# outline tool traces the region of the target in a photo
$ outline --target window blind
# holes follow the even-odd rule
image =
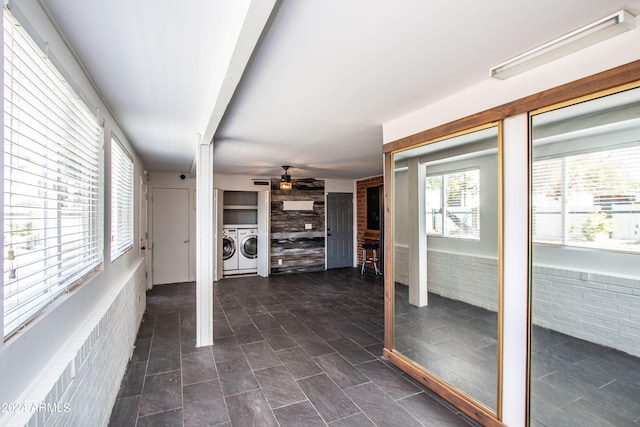
[[[533,203],[533,237],[536,242],[600,248],[621,249],[627,251],[640,252],[640,230],[637,226],[640,222],[640,142],[636,142],[634,146],[618,149],[604,149],[600,151],[534,161],[532,189]]]
[[[111,261],[113,261],[133,246],[133,209],[134,179],[133,175],[134,171],[134,166],[132,160],[116,138],[112,138],[111,145]]]
[[[101,187],[101,129],[96,118],[65,81],[8,10],[4,9],[3,17],[4,45],[4,177],[3,188],[4,196],[3,229],[4,285],[3,306],[5,339],[14,333],[55,299],[66,292],[102,263],[101,207],[100,199]]]

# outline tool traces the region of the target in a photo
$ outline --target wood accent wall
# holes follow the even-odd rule
[[[363,243],[378,243],[382,249],[383,246],[380,240],[380,230],[367,230],[367,188],[372,187],[378,187],[383,184],[383,176],[378,176],[357,181],[356,184],[357,233],[357,245],[356,247],[358,259],[358,265],[362,265],[362,251],[361,247]],[[381,251],[377,254],[381,256]],[[381,203],[383,202],[381,198]]]
[[[271,178],[271,237],[270,264],[271,274],[316,271],[325,270],[325,185],[323,180],[316,180],[308,182],[293,182],[293,190],[279,190],[280,178]],[[305,211],[283,211],[283,201],[313,201],[313,210]],[[312,230],[305,229],[305,224],[312,224]],[[278,259],[282,259],[282,264],[278,265]]]

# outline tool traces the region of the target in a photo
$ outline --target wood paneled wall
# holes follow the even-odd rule
[[[292,190],[279,190],[279,178],[272,178],[271,183],[271,243],[270,258],[271,274],[325,270],[325,198],[324,191],[325,185],[323,180],[315,180],[308,182],[294,182]],[[283,201],[313,201],[313,210],[301,210],[283,211]],[[312,229],[306,229],[304,224],[311,224]],[[278,264],[278,260],[282,260],[282,264]]]

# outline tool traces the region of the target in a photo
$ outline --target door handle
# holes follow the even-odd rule
[[[189,242],[188,238],[186,241],[185,239],[183,243],[187,244]]]

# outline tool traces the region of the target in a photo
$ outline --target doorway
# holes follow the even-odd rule
[[[329,193],[327,201],[327,269],[336,268],[353,267],[353,193]]]

